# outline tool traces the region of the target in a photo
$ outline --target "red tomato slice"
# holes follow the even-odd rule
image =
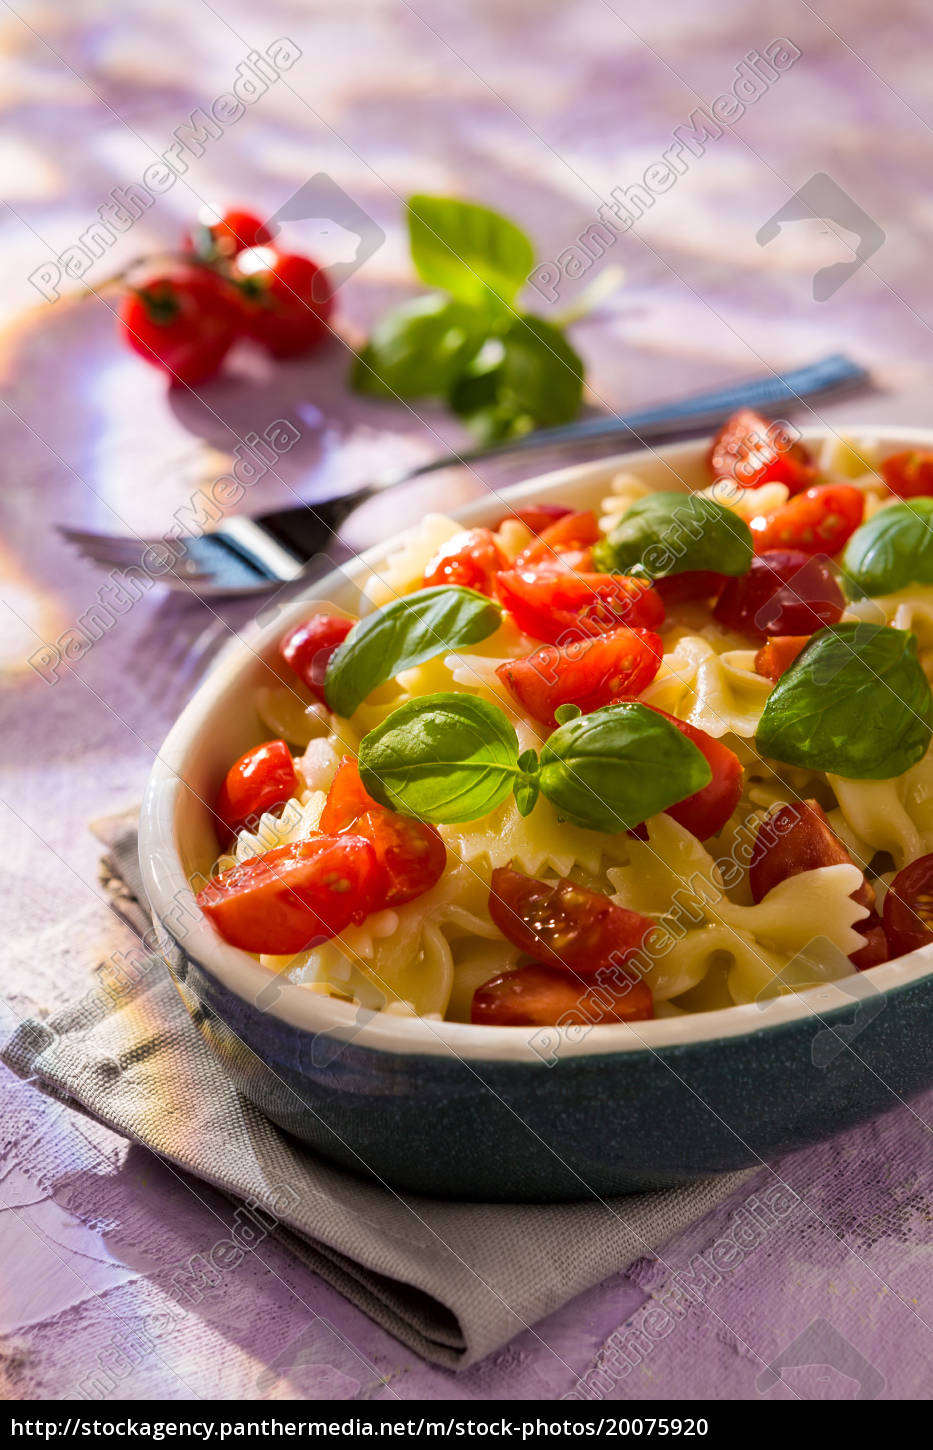
[[[855,930],[865,937],[865,946],[850,955],[850,960],[857,970],[862,971],[878,965],[890,959],[893,954],[888,945],[885,931],[881,919],[876,912],[871,912],[867,918],[855,924]]]
[[[659,578],[654,581],[654,586],[667,606],[698,599],[707,600],[718,597],[729,576],[712,571],[693,570]]]
[[[754,663],[756,672],[762,676],[776,682],[795,660],[809,642],[810,635],[790,635],[786,636],[771,636],[756,654]]]
[[[586,985],[562,968],[533,963],[492,978],[477,990],[472,1000],[471,1021],[476,1024],[513,1026],[588,1025],[647,1020],[654,1016],[650,989],[643,980],[630,986],[623,980],[618,986]]]
[[[377,807],[377,803],[364,788],[360,776],[356,757],[346,754],[342,759],[332,782],[323,811],[317,827],[323,833],[336,834],[350,827],[361,815]]]
[[[446,847],[435,827],[379,806],[375,807],[355,821],[354,832],[370,841],[388,884],[381,905],[387,907],[399,906],[429,891],[441,877],[446,865]]]
[[[334,837],[319,835],[248,860],[219,875],[197,894],[197,902],[226,941],[249,952],[291,956],[335,935],[382,904],[385,891],[385,878],[370,840],[347,834]]]
[[[538,538],[517,556],[512,567],[519,570],[538,565],[560,565],[560,556],[573,555],[571,566],[578,571],[588,562],[590,547],[601,537],[596,515],[590,510],[565,514],[542,530]]]
[[[792,440],[780,424],[770,422],[752,410],[744,409],[731,416],[714,439],[709,456],[709,466],[714,479],[728,477],[740,487],[756,488],[770,482],[784,483],[794,495],[809,487],[818,475],[807,449]]]
[[[512,615],[519,629],[533,638],[554,644],[568,644],[608,632],[622,626],[656,629],[664,620],[664,607],[660,597],[648,581],[608,574],[580,573],[543,567],[503,571],[497,576],[496,589],[500,600]]]
[[[229,770],[218,794],[215,811],[229,834],[234,835],[248,822],[284,803],[295,794],[297,778],[293,757],[285,740],[276,739],[255,747],[241,756]]]
[[[555,712],[562,704],[575,704],[585,715],[621,697],[631,698],[641,693],[656,675],[663,656],[663,643],[658,635],[650,631],[623,626],[603,635],[562,648],[556,645],[543,646],[524,658],[506,661],[497,668],[497,675],[515,698],[531,716],[552,728],[555,724]]]
[[[546,964],[584,975],[621,964],[643,947],[656,924],[649,918],[616,905],[605,895],[582,887],[564,877],[555,882],[545,882],[508,868],[496,868],[492,874],[489,910],[494,923],[510,943]]]
[[[488,528],[475,528],[460,532],[447,541],[429,563],[424,574],[423,587],[442,586],[458,586],[472,589],[491,596],[496,575],[499,570],[506,567],[508,562]]]
[[[331,657],[353,627],[353,621],[332,615],[316,614],[289,632],[278,645],[280,654],[319,701],[326,704],[324,689],[324,680]]]
[[[810,799],[783,806],[760,826],[749,866],[749,882],[753,898],[757,904],[778,883],[801,872],[836,864],[854,864],[850,853],[833,831],[822,808],[816,800]],[[874,907],[874,890],[863,876],[863,883],[852,895],[855,900],[870,909]]]
[[[666,813],[702,841],[718,833],[736,808],[742,791],[742,766],[736,753],[707,732],[661,710],[657,710],[702,752],[712,771],[712,779],[705,787],[667,809]]]
[[[798,551],[771,551],[755,557],[747,575],[729,579],[713,611],[715,619],[725,626],[751,636],[792,635],[809,635],[821,627],[837,623],[845,609],[845,602],[829,560]]]
[[[883,908],[883,924],[891,957],[898,957],[933,942],[933,853],[918,858],[896,875],[885,897]]]
[[[535,534],[539,534],[552,523],[571,513],[570,509],[564,506],[546,503],[538,503],[528,505],[505,514],[494,527],[496,531],[506,522],[516,520],[522,523]]]
[[[760,554],[773,550],[796,549],[808,554],[836,555],[861,523],[864,511],[864,497],[858,489],[846,484],[815,486],[794,497],[770,515],[753,517],[750,523],[756,552]]]
[[[933,495],[933,452],[909,450],[891,456],[881,462],[880,471],[889,489],[902,499]]]

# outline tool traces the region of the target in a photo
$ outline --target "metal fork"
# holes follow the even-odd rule
[[[868,373],[840,354],[835,354],[781,376],[772,374],[619,418],[597,418],[536,432],[494,447],[444,455],[384,477],[345,494],[258,516],[230,516],[215,530],[196,537],[137,538],[96,533],[58,526],[59,532],[85,556],[108,571],[140,569],[172,588],[203,596],[253,594],[305,577],[315,556],[334,546],[334,536],[351,512],[378,493],[444,468],[609,439],[630,447],[707,432],[738,408],[791,410],[802,403],[860,388],[870,381]]]

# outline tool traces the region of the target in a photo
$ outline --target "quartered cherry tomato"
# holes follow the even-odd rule
[[[503,524],[513,520],[523,523],[532,533],[539,534],[550,525],[571,512],[568,507],[546,503],[536,503],[517,509],[504,515],[494,527],[497,531]]]
[[[756,654],[754,663],[755,671],[762,676],[776,682],[795,660],[809,642],[810,635],[776,635],[769,638]]]
[[[325,705],[324,680],[331,657],[353,627],[353,622],[335,615],[317,614],[290,631],[279,643],[279,653],[318,700]]]
[[[755,557],[746,575],[728,580],[713,611],[716,620],[727,627],[752,636],[811,634],[821,627],[838,623],[846,604],[829,560],[794,550],[766,552]]]
[[[555,711],[563,704],[576,704],[585,715],[622,696],[630,698],[641,693],[656,675],[663,655],[663,643],[658,635],[650,631],[622,626],[605,634],[564,647],[547,644],[524,658],[502,662],[495,673],[515,698],[532,717],[551,727],[555,724]]]
[[[742,791],[742,766],[735,752],[707,732],[662,710],[657,710],[702,752],[712,771],[712,778],[706,786],[680,802],[666,808],[666,813],[702,841],[718,833],[736,808]]]
[[[838,864],[855,864],[849,852],[834,832],[818,802],[811,799],[783,806],[760,825],[749,867],[749,883],[754,902],[758,903],[780,882],[801,872]],[[869,915],[854,924],[854,929],[865,937],[865,946],[852,953],[850,959],[857,970],[864,970],[897,953],[886,938],[887,922],[883,926],[875,910],[875,890],[863,874],[861,884],[851,895],[854,901],[868,909]]]
[[[729,576],[712,571],[692,570],[655,579],[654,586],[666,606],[694,600],[709,600],[719,596]]]
[[[858,489],[848,484],[828,484],[810,488],[794,497],[770,515],[754,517],[750,522],[756,552],[760,554],[771,550],[794,549],[809,554],[836,555],[861,524],[864,511],[864,497]]]
[[[933,852],[919,858],[896,874],[885,897],[883,908],[883,922],[891,958],[900,956],[933,942]]]
[[[233,836],[249,821],[285,803],[295,792],[297,777],[293,758],[286,741],[278,739],[266,742],[246,752],[229,770],[217,798],[215,810],[228,833]]]
[[[426,823],[376,805],[372,810],[360,816],[353,826],[353,832],[370,841],[387,882],[382,906],[388,907],[399,906],[420,896],[431,889],[443,874],[446,864],[446,848],[436,828]]]
[[[590,510],[566,514],[540,531],[538,538],[521,552],[511,566],[518,571],[530,567],[562,564],[578,572],[584,571],[589,567],[591,546],[601,537],[596,515]]]
[[[328,833],[338,833],[349,829],[370,841],[385,877],[384,895],[380,905],[385,907],[398,906],[430,890],[443,873],[446,863],[446,848],[437,830],[432,826],[382,807],[368,793],[362,783],[356,759],[348,755],[343,758],[332,783],[319,823],[319,830]]]
[[[621,977],[617,985],[587,984],[565,969],[539,963],[532,963],[492,978],[474,993],[470,1018],[474,1024],[511,1026],[582,1025],[605,1024],[650,1019],[653,1015],[651,992],[644,980],[630,984]]]
[[[555,882],[544,882],[509,868],[496,868],[492,874],[489,907],[492,920],[506,939],[520,950],[546,964],[590,976],[604,968],[619,965],[644,946],[655,925],[651,918],[615,905],[607,895],[584,888],[564,877]]]
[[[508,563],[491,530],[483,527],[461,531],[446,542],[428,564],[423,579],[423,587],[442,586],[459,586],[471,589],[492,596],[496,574]]]
[[[879,470],[889,489],[901,499],[933,495],[933,452],[909,450],[890,456],[881,462]]]
[[[512,615],[519,629],[533,638],[555,644],[568,643],[609,632],[622,624],[655,630],[664,620],[664,607],[660,597],[648,581],[617,575],[575,572],[541,566],[537,568],[503,570],[497,577],[496,590],[501,602]]]
[[[169,373],[171,383],[190,385],[205,381],[216,374],[240,330],[239,308],[234,290],[208,267],[178,264],[129,287],[121,299],[118,312],[120,326],[130,346],[149,363]]]
[[[787,486],[792,495],[810,487],[818,472],[803,444],[792,441],[779,424],[770,422],[752,410],[744,409],[731,416],[715,438],[709,454],[709,466],[714,479],[727,477],[740,487],[755,488],[771,482],[780,482]]]
[[[360,922],[384,901],[385,877],[371,842],[360,836],[345,834],[337,836],[320,835],[256,856],[219,875],[198,893],[197,902],[227,942],[249,952],[291,956],[335,935],[354,922]]]
[[[350,828],[360,816],[377,807],[377,803],[368,793],[362,783],[356,758],[350,755],[344,755],[330,787],[325,805],[318,824],[318,829],[324,833],[335,834]]]
[[[185,240],[186,249],[194,251],[206,261],[229,260],[245,250],[265,245],[272,241],[272,236],[263,221],[251,212],[239,209],[231,209],[219,215],[206,208],[205,212],[206,220],[200,221]]]
[[[327,320],[333,311],[333,300],[327,276],[311,259],[295,254],[280,254],[265,246],[241,254],[237,260],[236,274],[242,299],[242,324],[246,333],[276,357],[296,356],[308,351],[330,335]]]

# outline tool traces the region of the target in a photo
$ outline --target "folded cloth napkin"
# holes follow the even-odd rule
[[[379,1324],[426,1359],[449,1368],[464,1369],[592,1285],[661,1247],[668,1239],[728,1197],[747,1174],[729,1174],[674,1189],[597,1202],[552,1205],[458,1204],[412,1195],[398,1196],[315,1157],[237,1093],[193,1026],[160,958],[152,958],[117,995],[97,989],[47,1022],[30,1019],[21,1025],[1,1055],[9,1067],[176,1165],[244,1201],[267,1205],[275,1185],[289,1185],[289,1206],[275,1208],[276,1233],[299,1257]],[[102,873],[115,906],[139,933],[151,924],[140,899],[135,830],[124,817],[94,827],[110,848]]]

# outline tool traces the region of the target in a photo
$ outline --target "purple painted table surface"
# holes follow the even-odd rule
[[[344,393],[345,345],[337,341],[310,360],[275,368],[248,354],[198,398],[167,394],[161,378],[117,345],[107,298],[42,306],[30,277],[87,229],[112,188],[136,181],[192,113],[228,90],[247,54],[288,35],[303,55],[229,126],[86,275],[93,287],[129,257],[175,241],[203,200],[240,201],[272,213],[313,172],[329,174],[386,233],[386,242],[340,290],[340,331],[351,340],[410,287],[399,199],[414,190],[456,192],[504,209],[524,223],[546,260],[570,247],[612,189],[637,184],[698,106],[732,90],[744,57],[783,35],[801,54],[696,154],[603,260],[626,268],[626,285],[575,331],[597,407],[629,408],[841,348],[873,368],[879,393],[819,410],[821,419],[931,423],[932,358],[929,53],[933,21],[924,5],[870,3],[645,5],[625,0],[483,0],[468,7],[445,0],[247,4],[245,0],[16,2],[2,12],[4,308],[0,576],[2,580],[3,752],[2,1033],[81,994],[93,967],[128,940],[101,900],[89,820],[137,801],[153,754],[211,654],[250,614],[241,602],[205,606],[154,588],[51,684],[25,662],[88,611],[106,582],[50,532],[49,521],[143,532],[164,529],[200,483],[221,473],[235,437],[288,417],[302,440],[250,493],[257,510],[425,454],[460,436],[437,412],[361,404]],[[742,1210],[768,1174],[665,1250],[666,1262],[681,1268],[728,1236],[745,1247],[697,1307],[647,1353],[637,1339],[640,1307],[665,1287],[656,1263],[640,1261],[460,1377],[425,1365],[273,1243],[176,1320],[171,1336],[122,1360],[111,1343],[165,1305],[172,1269],[213,1242],[227,1201],[3,1073],[1,1371],[8,1397],[68,1397],[102,1363],[129,1397],[558,1398],[581,1378],[609,1400],[853,1396],[864,1360],[869,1394],[927,1397],[933,1302],[928,1102],[898,1106],[872,1125],[777,1165],[800,1203],[756,1239]],[[825,173],[886,232],[884,243],[829,301],[813,301],[815,267],[852,256],[847,235],[813,221],[788,226],[766,247],[756,232],[815,173]],[[376,539],[428,507],[448,507],[481,485],[464,471],[430,480],[355,521],[354,542]],[[783,1385],[755,1386],[763,1363],[809,1332]],[[839,1361],[836,1334],[855,1351]]]

